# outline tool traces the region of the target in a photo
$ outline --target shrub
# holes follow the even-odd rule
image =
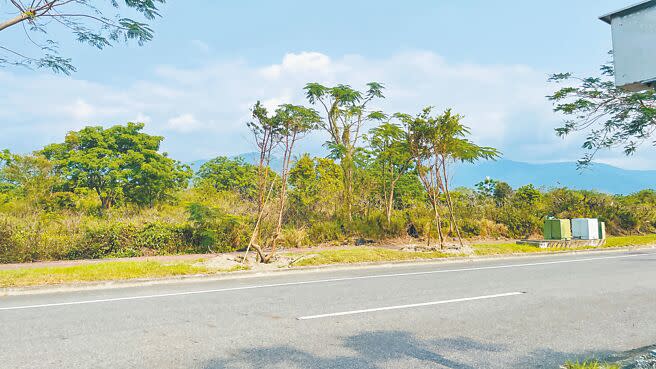
[[[346,237],[342,224],[336,221],[318,221],[312,223],[308,231],[308,236],[310,243],[315,244],[338,241],[344,241]]]
[[[309,244],[309,240],[308,233],[305,228],[284,228],[280,237],[280,245],[284,247],[293,248],[299,248],[305,246]]]
[[[229,252],[246,246],[250,237],[251,223],[247,217],[243,216],[228,214],[220,209],[213,208],[197,203],[193,203],[188,206],[189,218],[192,224],[192,237],[194,244],[199,246],[206,251],[217,252]]]

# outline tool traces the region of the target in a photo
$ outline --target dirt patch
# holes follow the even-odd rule
[[[265,271],[286,268],[290,267],[294,259],[281,255],[277,255],[270,263],[266,264],[257,262],[255,253],[252,253],[244,259],[244,255],[226,254],[218,255],[197,264],[197,265],[206,267],[212,269],[224,271],[227,270],[233,270],[244,267],[254,271]]]

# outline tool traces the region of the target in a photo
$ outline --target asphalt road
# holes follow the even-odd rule
[[[656,252],[651,250],[622,253],[602,253],[436,264],[426,264],[280,274],[249,278],[103,290],[0,298],[0,368],[452,368],[555,368],[566,359],[605,355],[656,343]]]

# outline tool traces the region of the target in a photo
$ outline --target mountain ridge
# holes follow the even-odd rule
[[[543,188],[566,187],[574,189],[591,190],[613,194],[629,194],[645,189],[652,189],[656,187],[656,170],[635,170],[625,169],[602,163],[595,163],[591,167],[578,171],[576,162],[560,162],[532,163],[503,159],[495,161],[487,161],[470,164],[455,164],[452,169],[453,176],[451,180],[453,187],[465,187],[472,188],[487,177],[506,182],[514,188],[529,184]],[[259,159],[259,154],[250,152],[234,156],[232,158],[240,157],[247,163],[256,164]],[[281,159],[273,156],[271,168],[279,172],[282,166]],[[208,160],[197,160],[189,164],[195,172]]]

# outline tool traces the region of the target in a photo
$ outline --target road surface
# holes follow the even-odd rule
[[[268,275],[259,277],[140,287],[0,298],[0,368],[339,368],[556,368],[563,360],[605,355],[656,343],[656,251],[644,251],[527,257],[501,260],[359,268]]]

